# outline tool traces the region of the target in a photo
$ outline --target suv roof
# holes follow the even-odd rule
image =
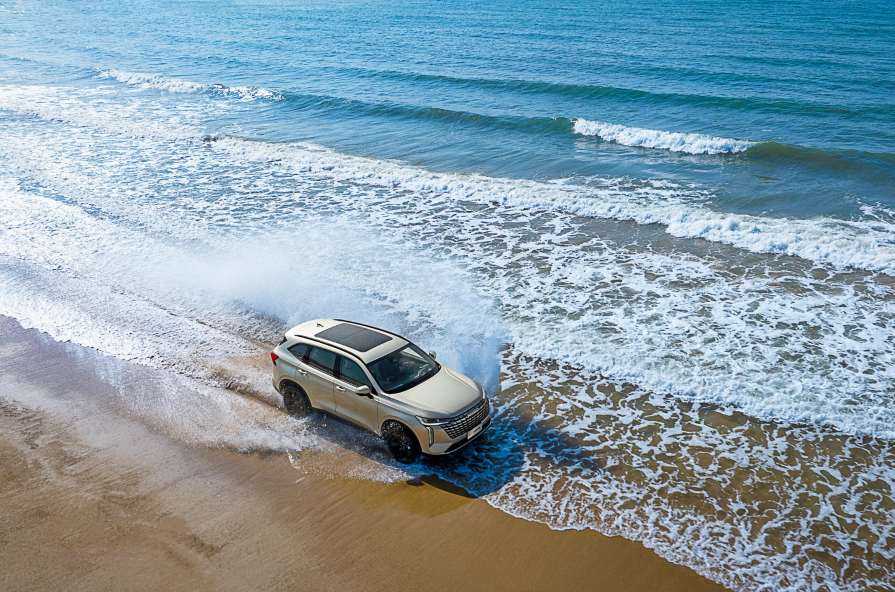
[[[364,325],[338,319],[318,319],[301,324],[289,330],[285,335],[290,338],[305,338],[312,342],[316,341],[334,345],[339,349],[347,350],[368,363],[402,347],[408,343],[405,339],[389,332]]]

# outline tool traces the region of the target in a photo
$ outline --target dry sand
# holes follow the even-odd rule
[[[75,361],[35,332],[13,327],[5,319],[0,346],[0,590],[529,590],[694,591],[723,589],[684,567],[671,564],[638,543],[589,531],[553,531],[545,526],[509,516],[448,483],[427,477],[418,482],[390,484],[299,474],[283,454],[247,454],[187,445],[100,405],[84,417],[65,417],[55,409],[34,409],[21,394],[36,393],[91,405],[110,387],[81,360]]]

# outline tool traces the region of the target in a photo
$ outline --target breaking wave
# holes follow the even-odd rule
[[[153,74],[129,72],[115,69],[102,70],[96,77],[101,78],[111,78],[128,85],[144,89],[150,88],[175,93],[199,93],[208,92],[223,95],[228,95],[248,100],[259,99],[265,99],[278,101],[283,99],[283,94],[265,88],[252,86],[227,86],[219,84],[204,84],[182,79]]]
[[[574,121],[574,132],[585,136],[597,136],[605,140],[628,146],[662,149],[677,152],[693,154],[715,154],[743,152],[756,145],[755,142],[691,133],[670,132],[581,119]]]

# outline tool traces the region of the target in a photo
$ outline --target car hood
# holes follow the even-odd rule
[[[413,406],[429,417],[450,417],[465,409],[481,398],[481,394],[476,383],[460,373],[446,366],[442,366],[438,373],[422,383],[406,391],[390,395],[394,399]]]

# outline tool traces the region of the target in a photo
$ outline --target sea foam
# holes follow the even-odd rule
[[[788,255],[839,268],[851,268],[895,274],[895,224],[879,219],[850,221],[824,217],[810,219],[761,216],[716,211],[704,205],[712,195],[704,188],[653,179],[637,180],[622,178],[575,178],[552,182],[488,177],[483,175],[436,172],[398,162],[348,155],[308,143],[278,144],[225,136],[211,138],[210,146],[235,158],[256,162],[287,162],[294,168],[330,179],[439,195],[456,200],[469,199],[543,211],[562,211],[582,216],[633,221],[642,224],[662,224],[672,236],[703,239],[728,244],[751,252]],[[0,87],[0,107],[12,110],[135,137],[156,137],[198,142],[209,135],[195,120],[187,119],[183,110],[169,111],[164,119],[146,116],[140,104],[107,106],[67,92],[50,92],[34,87]],[[106,96],[101,93],[95,99],[101,100]]]
[[[555,183],[433,172],[399,163],[352,156],[309,144],[274,144],[223,137],[212,145],[238,158],[286,162],[300,170],[341,180],[387,187],[400,187],[409,191],[440,194],[456,200],[472,199],[477,201],[545,211],[562,211],[582,216],[633,221],[642,224],[662,224],[670,235],[685,238],[699,238],[732,245],[752,252],[784,254],[838,267],[850,267],[895,274],[895,225],[879,221],[867,222],[820,218],[812,219],[780,218],[719,212],[702,205],[707,196],[705,190],[660,180],[598,179],[574,179]]]
[[[744,152],[758,143],[754,142],[720,137],[702,134],[673,132],[627,126],[603,122],[578,119],[574,121],[574,132],[585,136],[597,136],[605,140],[628,146],[651,148],[694,154],[716,154]]]

